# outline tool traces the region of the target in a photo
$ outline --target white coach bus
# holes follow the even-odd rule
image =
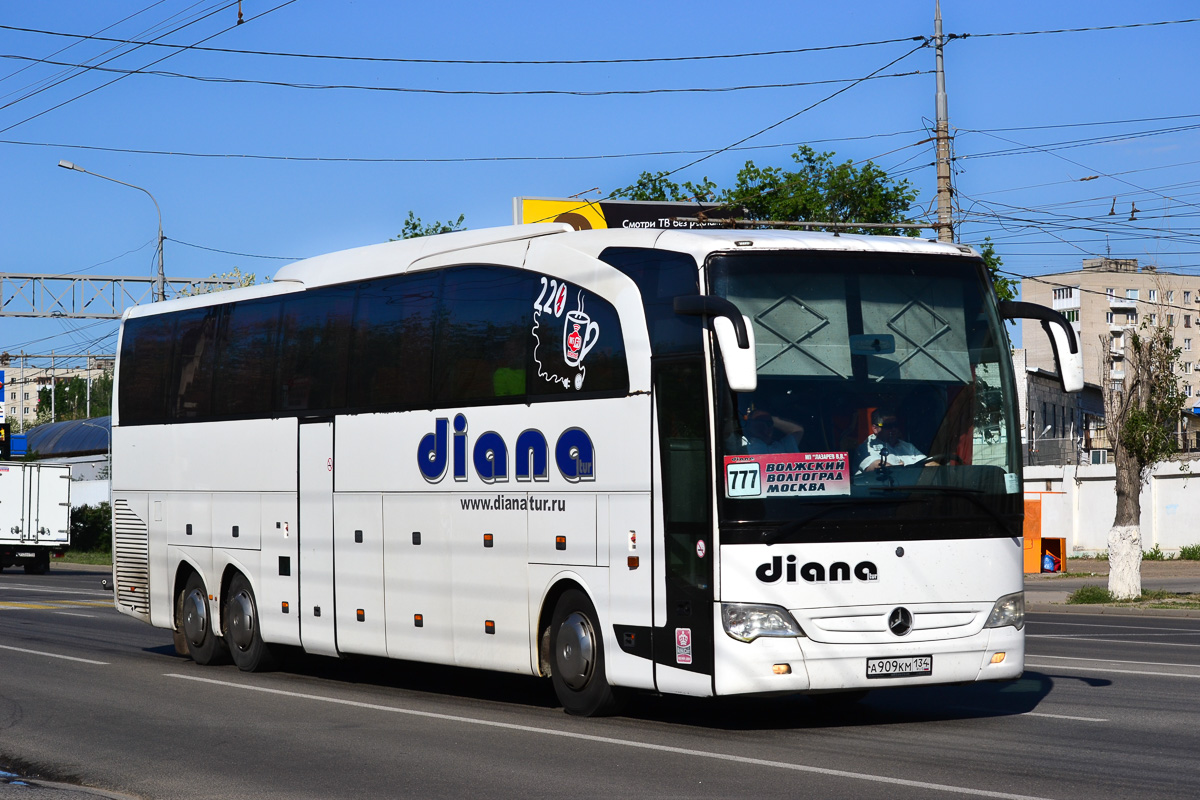
[[[363,654],[550,677],[567,712],[609,713],[631,689],[699,696],[807,692],[853,698],[873,688],[1016,678],[1023,670],[1021,451],[1005,316],[1043,317],[1062,359],[1065,384],[1081,383],[1079,349],[1064,318],[1041,307],[997,301],[979,256],[968,248],[915,239],[768,231],[574,230],[560,223],[470,231],[371,246],[301,261],[282,268],[269,284],[133,308],[121,324],[112,433],[116,602],[120,611],[174,632],[176,646],[202,665],[231,658],[243,670],[267,669],[285,645],[324,655]]]

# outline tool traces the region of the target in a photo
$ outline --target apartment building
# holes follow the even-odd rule
[[[1124,377],[1124,351],[1129,331],[1145,322],[1151,326],[1164,325],[1172,329],[1176,345],[1181,348],[1181,363],[1177,377],[1187,398],[1186,408],[1194,409],[1200,401],[1200,276],[1186,275],[1159,270],[1150,265],[1139,266],[1137,259],[1096,258],[1083,260],[1081,270],[1027,278],[1021,281],[1022,300],[1054,307],[1070,320],[1083,346],[1085,382],[1101,385]],[[1055,364],[1051,347],[1036,321],[1022,320],[1022,336],[1028,368],[1055,370]],[[1110,352],[1113,357],[1111,367],[1106,360]]]
[[[0,368],[5,374],[3,393],[3,419],[10,424],[13,432],[21,432],[35,422],[39,390],[49,386],[52,381],[61,383],[77,376],[87,380],[95,380],[114,370],[115,358],[111,356],[91,356],[55,362],[51,357],[11,355],[6,359],[0,358]]]

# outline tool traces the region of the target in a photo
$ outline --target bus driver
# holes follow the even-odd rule
[[[938,466],[935,461],[926,461],[926,455],[909,442],[900,439],[899,424],[895,413],[889,409],[880,407],[874,410],[870,418],[870,432],[866,440],[856,448],[853,459],[857,473],[876,471],[881,465],[897,466],[913,464],[924,461],[927,466]]]

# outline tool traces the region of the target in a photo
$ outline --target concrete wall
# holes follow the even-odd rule
[[[1107,550],[1107,538],[1115,513],[1115,464],[1077,466],[1067,465],[1045,466],[1027,466],[1024,471],[1025,500],[1041,499],[1042,537],[1065,538],[1067,555],[1085,555]],[[1151,550],[1157,544],[1164,553],[1177,553],[1180,547],[1200,543],[1200,461],[1170,461],[1157,464],[1141,491],[1141,533],[1144,550]]]

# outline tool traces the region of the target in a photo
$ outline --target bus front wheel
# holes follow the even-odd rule
[[[240,670],[250,672],[266,671],[275,668],[275,660],[268,646],[261,638],[256,602],[253,591],[245,577],[239,574],[231,579],[227,601],[224,605],[224,630],[231,657]]]
[[[569,589],[558,599],[551,622],[551,680],[558,698],[567,713],[583,716],[600,716],[614,713],[618,706],[618,696],[606,679],[602,637],[595,610],[586,595],[578,589]]]
[[[219,663],[223,658],[225,649],[213,629],[212,621],[206,588],[201,577],[193,571],[185,583],[183,591],[179,594],[176,607],[176,625],[183,638],[187,653],[197,664],[204,665]]]

